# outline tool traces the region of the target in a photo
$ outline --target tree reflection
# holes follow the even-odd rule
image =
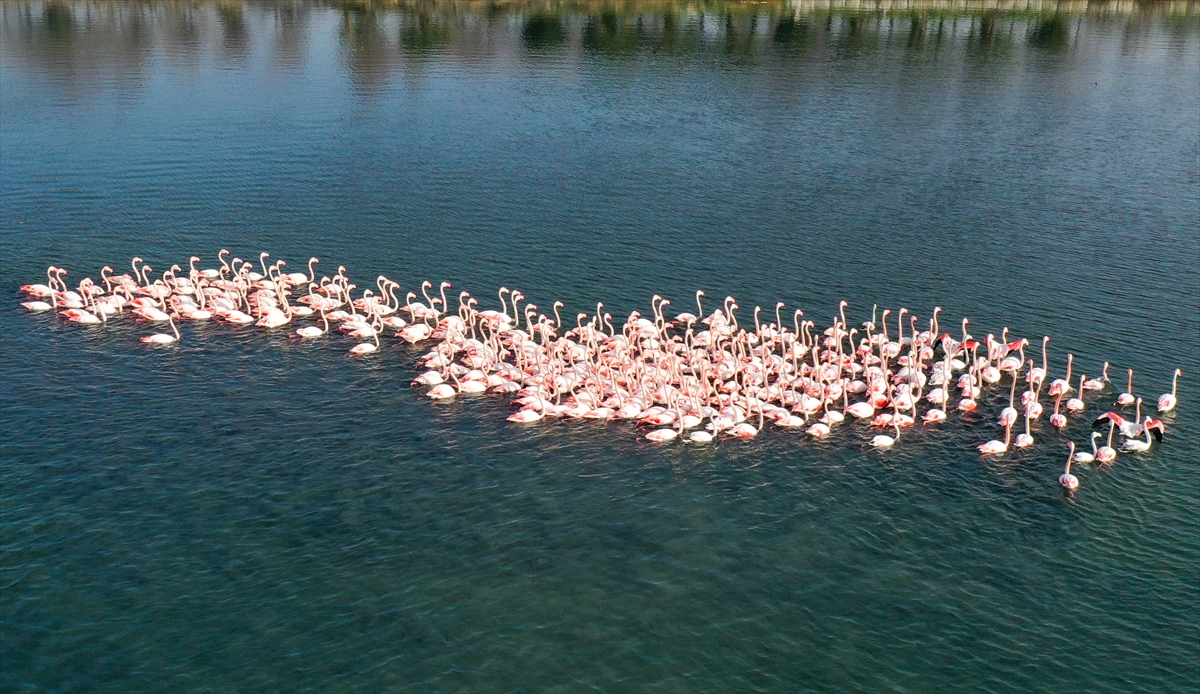
[[[222,37],[222,45],[226,57],[229,61],[241,63],[247,59],[249,54],[249,41],[245,24],[244,9],[241,5],[227,5],[223,4],[218,7],[218,15],[221,27]]]
[[[414,17],[405,17],[400,33],[400,42],[403,47],[410,50],[420,52],[429,51],[443,47],[451,42],[451,29],[441,18],[424,14],[419,14]]]
[[[582,31],[582,45],[589,51],[615,56],[631,54],[638,49],[641,39],[641,26],[636,15],[628,18],[622,17],[613,11],[606,11],[596,15],[590,16],[585,20]]]
[[[793,52],[804,49],[811,41],[813,33],[813,28],[811,22],[807,20],[799,20],[792,16],[784,16],[776,19],[774,31],[772,35],[774,42]]]
[[[1069,40],[1070,30],[1066,15],[1056,14],[1046,18],[1041,18],[1034,23],[1029,33],[1029,44],[1041,48],[1053,50],[1059,50],[1066,46]]]
[[[302,69],[327,41],[308,41],[308,31],[331,25],[338,27],[336,47],[355,89],[370,92],[388,81],[392,72],[420,64],[441,53],[477,60],[500,60],[520,50],[542,54],[575,54],[630,60],[644,54],[707,55],[736,66],[819,54],[846,61],[877,51],[895,51],[904,58],[938,53],[955,43],[979,61],[1013,60],[1021,52],[1008,50],[1020,36],[1034,48],[1058,52],[1069,45],[1075,20],[1111,23],[1124,51],[1152,50],[1162,45],[1142,38],[1166,31],[1168,51],[1190,51],[1200,18],[1173,5],[1113,5],[1102,15],[1056,12],[1030,16],[990,10],[967,12],[945,4],[935,11],[905,1],[896,12],[840,10],[828,5],[803,6],[783,4],[588,2],[561,4],[543,0],[531,5],[441,1],[312,3],[289,0],[273,2],[8,2],[0,3],[0,26],[7,53],[17,63],[27,63],[83,83],[99,73],[126,78],[151,68],[148,57],[157,50],[168,62],[214,60],[236,69],[249,66],[258,40],[269,49],[262,54],[284,69]]]
[[[562,21],[558,15],[552,14],[534,14],[527,18],[522,28],[522,38],[526,46],[533,49],[543,49],[558,46],[566,41],[567,35],[562,25]]]
[[[47,35],[56,41],[68,41],[73,37],[75,26],[74,18],[70,7],[63,3],[46,3],[43,12],[43,24]]]
[[[344,6],[342,16],[341,43],[353,86],[357,93],[372,93],[380,89],[387,81],[390,70],[400,59],[395,46],[391,45],[386,32],[380,21],[380,13],[368,6]]]
[[[282,66],[298,66],[303,64],[306,45],[304,31],[309,8],[289,5],[283,5],[274,9],[274,40],[272,46],[274,57]]]

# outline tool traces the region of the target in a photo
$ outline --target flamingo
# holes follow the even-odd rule
[[[34,300],[23,302],[21,304],[28,312],[41,312],[57,309],[57,298],[54,291],[45,285],[34,285],[24,285],[21,290],[33,296],[38,296],[51,299],[51,304],[41,300]],[[48,277],[55,268],[51,265],[47,273]],[[44,292],[39,288],[43,288],[47,291]]]
[[[1049,396],[1055,396],[1070,392],[1071,388],[1070,384],[1073,359],[1073,354],[1068,353],[1068,359],[1065,379],[1057,379],[1052,382],[1048,390]]]
[[[1005,429],[1005,437],[1003,441],[996,440],[992,440],[978,446],[978,448],[983,455],[992,455],[1005,453],[1008,449],[1011,438],[1011,431],[1012,425],[1010,424]]]
[[[380,344],[378,328],[382,326],[377,325],[376,330],[372,332],[373,343],[369,342],[360,343],[351,348],[349,352],[352,356],[357,356],[369,354],[374,352],[379,348]],[[375,319],[378,321],[378,317]]]
[[[1063,395],[1060,393],[1055,400],[1055,404],[1054,411],[1050,418],[1051,425],[1057,429],[1061,429],[1065,428],[1067,421],[1065,415],[1061,414],[1059,410]]]
[[[1109,362],[1103,362],[1102,378],[1088,380],[1083,382],[1081,388],[1087,390],[1101,390],[1106,387],[1109,381],[1107,374],[1109,366]]]
[[[545,406],[543,401],[539,399],[537,401],[538,408],[536,410],[529,407],[524,408],[507,417],[507,421],[518,423],[527,423],[537,421],[543,418],[545,413]]]
[[[1015,398],[1015,392],[1017,380],[1014,378],[1011,385],[1009,405],[1002,410],[999,421],[1000,427],[1008,427],[1014,424],[1018,416],[1018,412],[1014,406]]]
[[[54,281],[53,276],[59,269],[52,265],[47,268],[47,284],[27,284],[20,287],[21,291],[35,298],[49,298],[55,295],[55,290],[53,289]]]
[[[1160,395],[1157,401],[1157,411],[1163,413],[1173,410],[1177,403],[1177,399],[1176,395],[1178,378],[1183,372],[1179,369],[1174,370],[1172,392]]]
[[[1040,386],[1046,377],[1047,373],[1047,345],[1050,340],[1050,336],[1044,336],[1042,346],[1042,363],[1041,367],[1030,367],[1027,377],[1030,383],[1035,386]]]
[[[1030,432],[1030,428],[1029,423],[1031,418],[1027,416],[1024,418],[1025,424],[1025,433],[1019,434],[1013,445],[1018,448],[1026,448],[1033,445],[1034,440]]]
[[[674,412],[670,413],[672,417],[665,421],[669,424],[674,423],[674,426],[669,426],[649,432],[646,437],[650,442],[661,443],[674,439],[682,433],[683,429],[683,416],[678,405],[678,396],[672,397],[672,405]]]
[[[759,422],[757,428],[745,422],[740,423],[729,429],[725,432],[727,436],[735,438],[753,438],[762,430],[764,418],[763,408],[760,403],[758,408],[759,414]]]
[[[1111,463],[1117,456],[1117,451],[1112,446],[1112,442],[1115,424],[1110,422],[1110,430],[1108,436],[1106,445],[1099,448],[1095,455],[1095,460],[1101,464]]]
[[[1022,339],[1008,344],[1009,350],[1016,349],[1020,352],[1020,356],[1008,356],[1002,359],[997,367],[1002,371],[1010,372],[1015,380],[1020,369],[1024,364],[1024,357],[1023,348],[1029,344],[1027,339]]]
[[[1080,381],[1080,387],[1077,393],[1078,397],[1070,398],[1067,402],[1065,407],[1068,412],[1077,412],[1085,409],[1086,405],[1082,399],[1083,393],[1082,385],[1086,376],[1081,374]]]
[[[1095,419],[1093,423],[1093,427],[1101,425],[1106,420],[1117,427],[1123,436],[1132,437],[1140,435],[1142,427],[1141,418],[1141,409],[1142,399],[1138,398],[1135,402],[1136,412],[1135,416],[1133,420],[1126,420],[1118,414],[1110,411],[1102,414]]]
[[[180,335],[176,327],[172,318],[168,317],[168,321],[174,335],[161,333],[149,335],[141,338],[141,343],[156,345],[164,345],[174,343],[180,340]]]
[[[1116,405],[1123,406],[1128,406],[1134,404],[1135,398],[1132,391],[1133,385],[1133,369],[1127,369],[1128,379],[1126,391],[1120,394],[1117,399]]]
[[[1060,485],[1068,490],[1075,490],[1080,485],[1077,477],[1070,473],[1070,469],[1072,460],[1075,454],[1075,442],[1069,442],[1069,453],[1064,472],[1059,478]]]
[[[1143,429],[1145,436],[1145,440],[1138,439],[1134,438],[1128,439],[1122,444],[1122,450],[1126,452],[1141,452],[1149,450],[1151,446],[1151,429],[1149,425],[1152,420],[1148,415]]]
[[[1098,432],[1092,432],[1090,443],[1091,441],[1092,452],[1080,451],[1074,455],[1075,462],[1084,463],[1090,463],[1095,461],[1097,452],[1096,441],[1102,435]]]
[[[297,285],[311,284],[315,279],[315,275],[313,265],[320,262],[317,257],[311,257],[308,263],[308,275],[299,272],[282,275],[292,284]]]
[[[319,337],[328,333],[329,327],[327,316],[323,308],[320,311],[322,320],[324,325],[324,330],[315,326],[309,326],[298,329],[295,333],[296,337],[307,338],[312,338]]]
[[[768,417],[780,428],[807,428],[808,435],[822,439],[849,415],[896,432],[870,439],[874,448],[895,444],[902,428],[913,425],[923,398],[931,407],[921,416],[926,425],[945,421],[955,380],[961,390],[960,411],[973,411],[1006,371],[1013,377],[1009,402],[999,418],[1006,436],[979,447],[985,455],[1033,445],[1032,420],[1041,415],[1040,388],[1047,379],[1049,335],[1043,338],[1041,368],[1023,357],[1027,340],[1010,340],[1007,328],[999,341],[989,334],[984,356],[963,318],[961,342],[939,332],[936,307],[928,330],[920,333],[917,317],[901,307],[894,337],[889,336],[891,309],[883,309],[882,330],[876,335],[875,317],[852,330],[842,301],[828,329],[819,329],[796,308],[793,331],[782,325],[782,302],[775,303],[775,322],[763,323],[764,309],[755,305],[753,326],[739,326],[737,301],[730,296],[707,318],[698,291],[697,312],[665,317],[671,299],[655,295],[646,318],[635,310],[619,329],[599,302],[593,319],[580,312],[572,329],[562,322],[561,301],[553,302],[553,316],[543,315],[519,292],[500,288],[501,311],[479,311],[469,293],[460,292],[457,312],[449,313],[445,281],[438,286],[439,298],[431,297],[429,281],[420,288],[427,304],[414,304],[412,291],[400,302],[394,293],[399,284],[379,274],[377,295],[368,288],[358,300],[344,266],[332,277],[315,278],[316,257],[309,260],[308,273],[284,273],[285,261],[267,264],[270,254],[260,253],[258,267],[235,257],[229,264],[220,250],[221,270],[198,271],[199,256],[191,256],[186,272],[174,264],[155,281],[141,257],[133,259],[133,275],[114,276],[108,266],[101,269],[102,287],[86,277],[73,292],[65,282],[66,269],[49,267],[46,285],[21,287],[32,296],[24,310],[55,310],[74,323],[97,323],[119,318],[127,305],[140,320],[169,321],[174,342],[179,340],[175,318],[196,320],[215,315],[225,322],[279,326],[320,310],[321,323],[295,329],[297,339],[327,335],[331,321],[342,321],[341,330],[372,341],[353,347],[352,355],[378,351],[384,326],[398,330],[396,336],[412,344],[430,339],[435,348],[418,361],[425,371],[412,384],[430,387],[430,397],[484,392],[513,393],[522,409],[508,417],[518,423],[554,416],[566,419],[633,419],[659,428],[646,438],[711,443],[716,437],[749,438],[759,435]],[[1109,445],[1089,453],[1078,451],[1078,459],[1112,460],[1112,435],[1120,429],[1131,451],[1163,439],[1163,421],[1141,416],[1139,401],[1131,422],[1109,412],[1096,421],[1110,420]],[[1066,413],[1086,410],[1083,391],[1107,387],[1107,365],[1100,380],[1081,377],[1077,396],[1069,399],[1073,355],[1068,354],[1066,378],[1050,383],[1049,394],[1056,399],[1051,424],[1061,430],[1067,425]],[[1026,365],[1029,386],[1016,409],[1016,380]],[[1176,406],[1178,370],[1167,405],[1160,401],[1160,412]],[[1015,421],[1024,409],[1025,431],[1012,441]],[[1118,406],[1132,398],[1132,371],[1127,388],[1117,399]],[[288,301],[296,286],[306,287],[295,307]],[[390,314],[405,307],[411,323]],[[936,346],[943,348],[943,360],[934,362]],[[850,394],[863,395],[863,402],[849,403]],[[747,418],[758,409],[757,427]]]
[[[845,413],[860,419],[864,419],[873,417],[875,413],[875,408],[870,402],[856,402],[845,409]]]
[[[870,445],[877,448],[885,448],[893,446],[898,440],[900,436],[900,424],[894,421],[893,424],[895,431],[895,437],[884,435],[877,435],[871,440]]]

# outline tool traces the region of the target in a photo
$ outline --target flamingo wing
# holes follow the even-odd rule
[[[1118,414],[1114,412],[1106,412],[1098,417],[1093,423],[1093,427],[1099,426],[1106,421],[1110,421],[1118,426],[1118,428],[1125,426],[1126,420]]]

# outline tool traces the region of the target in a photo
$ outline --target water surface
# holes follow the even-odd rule
[[[1200,672],[1200,522],[1197,517],[1200,354],[1200,29],[1194,5],[1096,6],[1088,13],[966,11],[856,12],[834,6],[720,5],[356,6],[352,4],[0,3],[0,338],[3,342],[0,448],[0,680],[5,691],[936,691],[1195,691]],[[844,298],[856,323],[876,304],[973,319],[973,331],[1052,337],[1052,374],[1061,372],[1068,349],[1086,373],[1137,368],[1139,392],[1153,400],[1179,366],[1185,373],[1165,444],[1101,470],[1080,469],[1081,489],[1068,498],[1055,485],[1068,440],[1087,440],[1082,419],[1061,435],[1039,427],[1037,448],[982,462],[972,446],[995,436],[996,395],[979,419],[905,434],[895,451],[870,451],[859,425],[818,444],[782,432],[708,449],[646,445],[629,424],[506,424],[507,405],[491,395],[434,405],[408,386],[419,350],[389,346],[367,360],[347,359],[348,340],[306,344],[251,329],[189,324],[178,347],[150,350],[136,342],[149,329],[126,321],[90,329],[20,312],[15,288],[57,264],[76,280],[139,255],[160,270],[197,253],[210,265],[218,248],[347,268],[363,287],[381,271],[409,288],[446,279],[493,307],[498,286],[517,287],[541,307],[561,298],[569,311],[646,309],[654,292],[686,309],[696,288],[751,308],[780,300],[827,324]]]

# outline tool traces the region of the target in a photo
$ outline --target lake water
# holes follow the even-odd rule
[[[0,687],[5,691],[1042,691],[1196,691],[1200,677],[1200,353],[1200,22],[1196,4],[1022,6],[1010,14],[970,4],[862,12],[835,5],[504,5],[423,3],[376,10],[351,4],[0,3],[0,338],[3,346],[0,445]],[[827,325],[843,298],[855,324],[877,305],[972,319],[972,331],[1050,337],[1052,376],[1074,352],[1077,373],[1136,368],[1138,392],[1152,401],[1184,369],[1164,444],[1100,470],[1079,466],[1080,490],[1068,497],[1056,485],[1068,440],[1087,441],[1085,417],[1057,435],[1041,420],[1036,448],[982,461],[973,446],[996,435],[997,393],[975,421],[915,430],[886,454],[867,448],[868,428],[848,425],[820,444],[779,431],[710,448],[648,445],[629,424],[507,424],[505,401],[490,395],[435,405],[409,386],[420,350],[388,343],[368,360],[347,359],[348,338],[305,344],[251,328],[188,324],[177,348],[147,349],[136,340],[150,330],[127,319],[91,329],[20,311],[18,287],[60,264],[74,281],[139,255],[161,270],[196,253],[211,267],[218,249],[346,268],[362,287],[382,271],[409,289],[446,279],[496,309],[498,286],[518,287],[536,304],[590,312],[600,300],[618,317],[662,294],[686,309],[696,288],[751,308],[783,301]]]

